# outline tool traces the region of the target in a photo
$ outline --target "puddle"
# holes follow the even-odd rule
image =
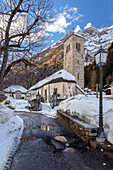
[[[44,125],[39,128],[42,130],[46,131],[50,131],[54,128],[50,125]]]

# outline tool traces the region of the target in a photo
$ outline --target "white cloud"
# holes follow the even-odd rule
[[[46,27],[46,31],[56,33],[57,32],[61,33],[65,33],[66,31],[65,30],[70,24],[71,26],[71,22],[67,22],[66,19],[66,18],[61,12],[56,19],[56,21],[55,21],[51,24],[49,25],[47,22]]]
[[[66,9],[68,8],[68,4],[63,8]]]
[[[79,25],[77,25],[74,31],[75,33],[81,31],[81,29]]]
[[[67,13],[65,10],[63,13],[64,16],[68,14]]]
[[[68,9],[69,12],[73,12],[75,15],[78,11],[79,10],[75,7],[70,7],[72,8]]]
[[[73,21],[77,21],[84,16],[82,14],[78,14],[73,17]]]
[[[93,25],[90,23],[89,23],[83,28],[85,29],[89,28]]]
[[[69,26],[75,21],[76,21],[80,20],[78,19],[84,16],[83,15],[78,13],[78,9],[75,7],[70,7],[70,9],[68,5],[64,6],[66,7],[60,7],[60,12],[56,17],[55,19],[54,17],[54,22],[50,24],[46,23],[46,31],[50,33],[50,32],[55,33],[66,33],[66,30],[68,27]]]
[[[69,19],[72,19],[73,15],[72,17],[70,14],[68,14],[65,16]]]
[[[51,40],[51,43],[55,42],[53,41],[55,40]]]

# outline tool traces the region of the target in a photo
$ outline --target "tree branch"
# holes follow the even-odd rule
[[[4,77],[5,77],[13,66],[21,62],[22,62],[26,65],[31,67],[32,66],[36,67],[37,66],[33,64],[26,59],[24,58],[20,58],[22,59],[19,59],[9,64],[5,71]]]

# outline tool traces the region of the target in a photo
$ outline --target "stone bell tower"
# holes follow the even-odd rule
[[[73,33],[71,33],[64,42],[64,56],[63,69],[64,69],[70,73],[74,76],[75,76],[75,79],[78,85],[83,89],[84,87],[84,38],[81,36],[77,34]]]

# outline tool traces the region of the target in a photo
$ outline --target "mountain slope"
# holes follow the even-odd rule
[[[80,33],[85,39],[85,45],[84,43],[85,48],[92,57],[93,57],[95,53],[99,48],[101,44],[104,49],[105,49],[109,47],[113,41],[113,24],[111,27],[101,28],[103,29],[98,29],[94,27],[91,27],[84,30]],[[99,41],[100,39],[100,43]]]

